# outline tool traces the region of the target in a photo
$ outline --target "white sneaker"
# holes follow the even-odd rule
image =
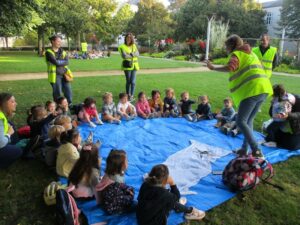
[[[97,125],[92,122],[89,123],[90,127],[91,127],[95,128],[96,126]]]
[[[97,123],[95,124],[99,125],[103,125],[103,122],[100,120],[99,120],[95,122]]]
[[[185,214],[185,219],[190,220],[202,220],[205,216],[205,212],[200,210],[193,207],[193,211],[190,213]]]
[[[275,147],[273,148],[277,147],[277,143],[275,142],[269,141],[271,142],[266,142],[261,145],[263,145],[267,147]]]
[[[182,197],[179,199],[179,203],[183,205],[186,205],[187,201],[187,198],[186,197]]]

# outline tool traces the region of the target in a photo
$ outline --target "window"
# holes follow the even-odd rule
[[[266,19],[266,24],[269,25],[271,24],[272,14],[271,12],[267,12]]]

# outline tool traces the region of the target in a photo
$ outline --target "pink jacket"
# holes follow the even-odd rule
[[[151,111],[148,101],[143,102],[139,101],[136,104],[136,109],[138,114],[149,114]]]

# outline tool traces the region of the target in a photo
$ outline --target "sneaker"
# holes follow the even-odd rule
[[[220,127],[221,132],[222,132],[226,135],[228,135],[230,131],[230,128],[222,126],[223,127]]]
[[[185,205],[186,205],[187,202],[187,198],[185,197],[180,197],[179,202],[180,204]]]
[[[264,159],[265,158],[261,150],[259,149],[254,150],[252,152],[252,156],[256,158],[260,158]]]
[[[95,126],[97,125],[92,122],[89,122],[89,126],[93,128],[97,127]]]
[[[118,125],[122,124],[121,123],[121,120],[115,119],[117,120],[115,120],[112,122]]]
[[[238,135],[238,130],[236,129],[234,129],[230,131],[231,136],[234,137]]]
[[[205,212],[200,210],[193,207],[193,209],[191,213],[186,213],[185,215],[185,219],[190,220],[202,220],[205,216]]]
[[[95,122],[97,125],[103,125],[103,122],[100,120],[99,120]]]
[[[234,151],[233,152],[239,156],[237,157],[243,157],[247,156],[247,150],[243,149],[239,149]]]
[[[277,143],[272,141],[268,142],[265,142],[261,144],[267,147],[275,147],[273,148],[277,147]]]
[[[135,101],[135,100],[134,96],[130,96],[129,98],[129,102],[131,102]]]

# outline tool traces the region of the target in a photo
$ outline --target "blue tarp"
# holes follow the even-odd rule
[[[79,129],[83,139],[86,139],[91,130],[94,134],[94,141],[99,139],[103,144],[101,148],[100,153],[103,158],[102,163],[102,171],[104,171],[106,158],[111,149],[124,149],[127,153],[129,166],[125,176],[126,183],[134,187],[136,192],[135,199],[138,195],[138,191],[143,181],[143,174],[149,172],[154,165],[164,162],[172,154],[185,148],[190,145],[190,140],[195,140],[199,142],[229,150],[238,149],[242,143],[243,136],[233,137],[224,135],[217,129],[213,127],[216,121],[203,121],[195,123],[189,122],[182,118],[164,118],[149,120],[143,120],[138,118],[132,121],[124,122],[120,125],[112,124],[105,124],[92,129],[87,125],[81,125]],[[188,200],[187,204],[206,211],[226,201],[235,196],[235,194],[227,190],[223,184],[220,175],[213,175],[211,174],[201,179],[197,185],[193,186],[190,190],[199,194],[186,196]],[[100,207],[96,205],[96,200],[85,202],[78,202],[79,207],[87,217],[89,224],[105,221],[109,224],[128,225],[132,225],[137,224],[134,213],[123,215],[109,216],[102,211]],[[275,163],[287,160],[289,157],[300,154],[300,150],[296,151],[292,151],[276,148],[270,148],[261,146],[266,157],[271,163]],[[217,160],[212,165],[212,170],[223,170],[229,161],[234,158],[234,154],[230,154]],[[178,224],[184,221],[183,214],[171,213],[167,223],[170,225]],[[255,136],[258,141],[263,139],[263,135],[255,131]]]

